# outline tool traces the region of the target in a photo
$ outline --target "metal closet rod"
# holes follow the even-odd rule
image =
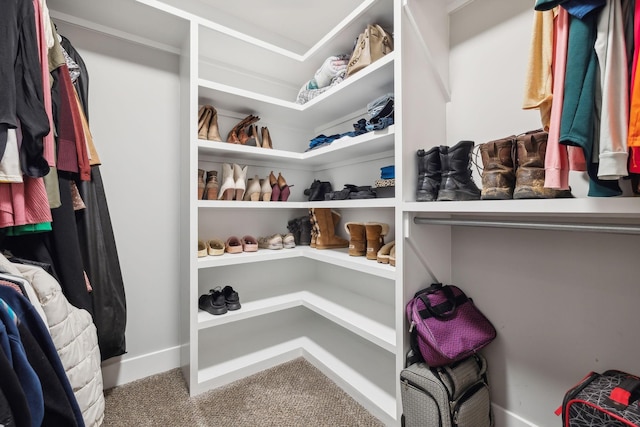
[[[595,224],[587,223],[569,223],[547,222],[506,221],[488,220],[450,219],[443,219],[415,217],[413,223],[418,224],[464,226],[504,228],[515,228],[541,230],[595,232],[623,234],[640,234],[640,225]]]

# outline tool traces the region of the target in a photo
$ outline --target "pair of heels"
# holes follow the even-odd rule
[[[244,197],[244,201],[270,201],[272,196],[272,188],[269,182],[269,179],[262,179],[257,175],[255,175],[254,178],[248,180],[247,186]]]
[[[198,138],[215,141],[222,141],[219,133],[218,124],[218,117],[216,109],[210,105],[204,105],[200,107],[198,114]]]
[[[262,127],[261,129],[262,143],[258,136],[258,129],[255,123],[261,119],[257,116],[249,115],[242,120],[232,128],[227,137],[227,142],[235,144],[246,145],[272,149],[272,141],[267,127]]]
[[[272,170],[269,177],[269,184],[272,188],[271,201],[287,201],[290,195],[290,189],[294,185],[288,185],[283,177],[280,172],[277,178],[276,178]]]
[[[232,165],[227,163],[223,163],[222,170],[222,184],[219,189],[218,194],[218,200],[243,200],[246,188],[246,179],[248,168],[247,166],[242,167],[235,163]]]

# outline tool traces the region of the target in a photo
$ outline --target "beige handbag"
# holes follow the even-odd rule
[[[393,36],[385,31],[379,24],[370,24],[363,33],[359,35],[347,68],[347,77],[364,68],[389,53],[393,51]]]

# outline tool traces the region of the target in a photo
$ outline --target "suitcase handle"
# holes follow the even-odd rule
[[[633,377],[628,377],[622,381],[620,385],[614,388],[610,393],[609,398],[612,403],[626,407],[640,396],[640,379]]]

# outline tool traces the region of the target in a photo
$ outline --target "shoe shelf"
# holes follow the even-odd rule
[[[249,201],[244,201],[206,200],[198,200],[197,204],[199,208],[252,209],[292,209],[321,208],[391,208],[395,206],[395,198],[374,198],[370,199],[358,199],[308,202],[269,202],[259,201],[255,202]]]
[[[383,278],[393,280],[396,278],[396,271],[395,267],[362,257],[358,257],[348,256],[348,249],[332,249],[320,250],[306,246],[297,246],[296,248],[276,250],[260,249],[256,252],[247,252],[236,254],[230,254],[226,253],[219,256],[209,256],[198,258],[197,263],[198,269],[203,269],[244,264],[249,264],[257,262],[278,260],[292,258],[302,257],[334,265]]]
[[[330,145],[306,152],[299,153],[275,149],[271,149],[220,142],[202,140],[198,140],[198,151],[200,156],[210,156],[220,160],[236,159],[240,157],[247,160],[260,161],[274,161],[284,165],[294,165],[298,167],[312,166],[317,167],[325,167],[344,160],[346,158],[359,158],[393,151],[395,135],[395,126],[392,125],[384,129],[370,132],[354,137],[344,137],[333,141]]]
[[[291,316],[283,312],[268,315],[264,322],[257,324],[252,321],[240,323],[231,336],[227,331],[211,330],[200,331],[203,348],[200,353],[200,367],[197,377],[197,387],[203,390],[221,386],[265,369],[302,356],[349,393],[388,425],[395,425],[396,413],[395,385],[396,381],[394,353],[374,351],[371,343],[343,329],[336,328],[332,323],[299,308],[291,310]],[[250,342],[239,343],[235,346],[219,345],[229,339],[237,339],[237,333],[252,330],[257,336]],[[281,322],[274,324],[272,317],[278,315]],[[345,345],[351,347],[353,351],[345,351]],[[363,359],[362,354],[368,355]]]
[[[352,115],[354,111],[364,111],[375,95],[390,92],[394,90],[393,79],[395,53],[391,52],[362,70],[308,102],[301,104],[216,82],[203,79],[198,79],[198,95],[202,103],[209,103],[220,109],[237,112],[258,114],[269,121],[296,128],[315,129],[329,122]]]
[[[392,312],[389,307],[381,303],[325,283],[305,284],[305,290],[286,293],[255,301],[243,302],[241,309],[216,316],[202,310],[198,311],[198,329],[202,330],[221,325],[264,315],[297,307],[304,307],[354,333],[380,347],[392,353],[396,352],[396,334],[394,329],[377,319],[361,314],[366,312],[376,315]],[[345,306],[344,302],[348,302],[349,307]],[[358,311],[352,308],[357,305]]]
[[[587,218],[630,218],[640,218],[640,197],[587,198],[559,199],[495,200],[464,201],[456,202],[407,202],[402,204],[403,211],[410,212],[433,214],[443,214],[465,216],[498,216],[502,215],[539,217],[543,219],[547,217],[574,218],[582,217]]]

